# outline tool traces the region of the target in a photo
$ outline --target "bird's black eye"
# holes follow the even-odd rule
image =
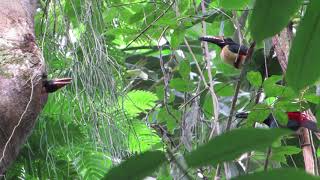
[[[47,79],[47,74],[45,73],[43,73],[42,76],[43,79]]]
[[[234,41],[230,38],[226,38],[223,40],[227,43],[234,43]]]

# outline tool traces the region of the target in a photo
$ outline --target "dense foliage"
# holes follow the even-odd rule
[[[287,111],[303,111],[309,109],[320,119],[320,96],[317,92],[317,83],[320,77],[320,63],[317,43],[320,42],[320,1],[286,0],[202,0],[158,0],[142,1],[120,0],[41,0],[39,9],[35,19],[37,39],[47,63],[50,77],[73,77],[73,83],[62,91],[51,96],[39,119],[36,128],[23,148],[19,157],[6,174],[7,178],[44,179],[130,179],[151,176],[160,179],[192,179],[204,177],[211,179],[216,176],[229,178],[250,173],[245,179],[266,179],[281,178],[300,179],[315,178],[303,173],[304,163],[297,137],[287,130],[251,128],[257,123],[259,127],[265,127],[260,123],[271,113],[275,116],[279,124],[285,125],[288,120],[286,115]],[[252,42],[257,42],[251,59],[241,71],[223,63],[220,58],[220,48],[211,44],[201,43],[198,38],[204,35],[221,35],[232,38],[242,44],[250,46]],[[272,38],[286,28],[291,28],[294,37],[291,43],[287,73],[283,73],[274,49]],[[235,118],[236,112],[251,112],[246,120]],[[301,171],[290,169],[297,168]]]

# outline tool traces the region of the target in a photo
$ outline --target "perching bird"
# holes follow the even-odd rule
[[[299,129],[300,127],[304,127],[312,131],[316,132],[320,132],[317,126],[316,122],[309,120],[306,114],[302,112],[287,112],[288,120],[288,122],[286,126],[288,128],[295,131]],[[272,128],[279,127],[283,127],[277,123],[272,114],[271,114],[262,122]],[[236,114],[237,119],[238,118],[244,118],[244,119],[248,117],[248,113],[240,113]]]
[[[73,78],[65,78],[49,80],[46,79],[46,76],[44,76],[42,92],[41,93],[41,104],[45,104],[48,98],[48,93],[52,93],[67,85],[71,83],[72,79]]]
[[[70,84],[72,79],[70,78],[60,78],[62,79],[47,80],[43,81],[43,85],[45,92],[50,93],[54,92],[63,87],[66,85]]]
[[[199,40],[208,42],[213,43],[217,45],[222,49],[220,55],[221,57],[226,63],[231,65],[238,69],[240,69],[245,59],[248,52],[248,48],[246,46],[242,45],[240,45],[232,40],[231,38],[225,38],[222,36],[203,36],[205,37],[200,37]]]

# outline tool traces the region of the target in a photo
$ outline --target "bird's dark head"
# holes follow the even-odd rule
[[[225,38],[223,39],[226,45],[235,44],[237,44],[230,38]]]
[[[235,42],[230,38],[224,38],[224,36],[202,36],[204,37],[200,37],[199,40],[208,42],[213,43],[217,45],[221,48],[222,48],[227,45],[234,44]]]
[[[43,83],[44,89],[46,93],[50,93],[54,92],[63,87],[71,83],[72,79],[73,78],[63,78],[59,79],[49,80],[44,80]]]
[[[200,41],[204,41],[216,44],[217,45],[221,48],[223,48],[226,44],[223,36],[204,36],[199,38]]]

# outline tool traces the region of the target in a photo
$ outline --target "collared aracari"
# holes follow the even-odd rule
[[[40,100],[43,107],[46,102],[48,98],[48,93],[52,93],[67,85],[71,83],[72,79],[70,78],[65,78],[49,80],[45,79],[48,77],[44,76],[44,79],[42,83],[41,100]]]
[[[50,93],[54,92],[63,87],[71,83],[72,79],[70,78],[63,78],[59,79],[49,80],[44,80],[43,83],[43,87],[44,89],[43,88],[44,93]]]
[[[243,64],[248,52],[248,48],[246,46],[242,45],[239,44],[235,42],[230,38],[225,38],[222,36],[202,36],[204,37],[200,37],[199,40],[208,42],[213,43],[217,45],[222,49],[220,55],[224,62],[233,66],[238,69],[240,69],[242,65]]]
[[[316,132],[320,132],[320,131],[317,127],[317,126],[316,122],[309,120],[306,114],[302,112],[287,112],[288,120],[286,127],[292,130],[297,131],[300,127],[304,127],[312,131]],[[272,114],[271,114],[262,122],[271,128],[279,127],[283,127],[277,123]],[[244,118],[244,119],[248,117],[248,113],[240,113],[236,114],[237,119],[238,118]]]

